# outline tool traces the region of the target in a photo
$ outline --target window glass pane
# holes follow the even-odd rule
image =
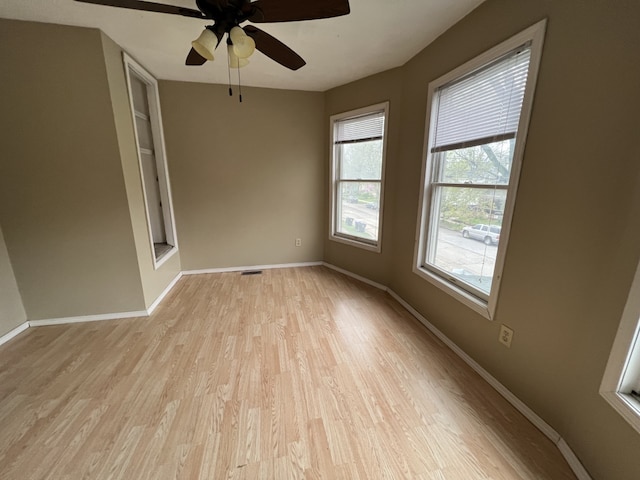
[[[340,151],[341,165],[340,179],[380,179],[382,170],[382,140],[375,140],[364,142],[345,144],[336,146]]]
[[[427,263],[444,271],[487,295],[490,293],[500,235],[506,195],[506,190],[462,187],[434,187],[432,222],[430,229],[430,242],[427,254]]]
[[[129,69],[132,99],[134,106],[134,110],[140,113],[148,115],[149,113],[147,86],[136,74]]]
[[[154,150],[153,137],[152,130],[150,121],[136,116],[135,119],[138,137],[139,147],[149,150]]]
[[[361,238],[367,240],[376,241],[378,238],[378,231],[380,200],[380,182],[341,182],[339,186],[337,220],[336,231],[340,233]]]
[[[474,184],[490,184],[507,185],[509,182],[515,139],[442,152],[434,155],[440,168],[435,181],[449,183]]]

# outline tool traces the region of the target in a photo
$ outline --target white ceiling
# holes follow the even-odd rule
[[[251,57],[249,65],[241,70],[242,84],[251,86],[314,91],[323,91],[403,64],[455,23],[480,4],[484,0],[350,0],[351,14],[342,17],[304,22],[262,24],[258,26],[288,45],[306,60],[307,65],[294,72],[283,67],[258,52]],[[209,22],[180,16],[138,11],[76,2],[72,0],[1,0],[0,5],[0,17],[99,28],[115,41],[159,79],[226,84],[228,80],[225,51],[218,49],[217,59],[202,66],[185,66],[184,61],[193,40]],[[195,0],[157,0],[157,2],[195,8]],[[46,54],[46,39],[43,39],[43,54]]]

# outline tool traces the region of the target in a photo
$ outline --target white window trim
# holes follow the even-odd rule
[[[606,368],[600,388],[600,395],[640,434],[640,401],[628,393],[631,387],[629,383],[629,377],[638,378],[638,370],[640,370],[640,264],[639,262],[630,290]]]
[[[546,27],[546,19],[544,19],[439,78],[429,83],[428,91],[425,141],[423,147],[423,160],[421,176],[422,180],[414,250],[413,272],[455,298],[473,310],[489,320],[494,320],[504,263],[506,249],[508,242],[518,183],[529,124]],[[431,209],[430,180],[426,173],[432,171],[432,155],[429,150],[429,145],[433,142],[435,133],[431,127],[434,123],[436,113],[432,107],[437,88],[483,66],[529,41],[531,42],[531,54],[526,89],[523,101],[519,126],[516,137],[515,147],[508,193],[505,205],[502,227],[491,289],[487,302],[475,296],[422,266],[427,242],[426,235],[429,229],[429,217]]]
[[[372,252],[381,253],[382,244],[384,199],[385,172],[389,115],[389,101],[337,114],[330,116],[330,212],[329,239],[344,244],[361,248]],[[336,201],[336,187],[337,183],[336,172],[335,152],[334,148],[335,122],[345,119],[364,115],[375,112],[383,109],[385,118],[383,135],[382,166],[380,185],[380,203],[378,213],[378,241],[372,242],[356,237],[337,233],[335,227],[337,202]]]
[[[143,197],[151,254],[154,270],[156,270],[178,251],[178,243],[172,199],[162,122],[157,81],[148,71],[123,51],[123,58],[135,139]],[[152,231],[146,188],[143,178],[143,165],[140,150],[139,140],[135,117],[135,109],[133,101],[130,71],[134,72],[147,85],[148,99],[150,118],[159,183],[163,205],[167,205],[167,209],[163,209],[167,242],[172,248],[160,258],[156,260]]]

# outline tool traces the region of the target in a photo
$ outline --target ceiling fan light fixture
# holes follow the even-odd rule
[[[241,27],[236,26],[231,29],[229,33],[229,37],[233,45],[236,56],[240,58],[247,58],[251,56],[255,50],[255,42],[253,38],[249,37]]]
[[[247,36],[243,29],[238,26],[234,26],[229,32],[229,36],[231,40],[234,44],[242,42],[243,38]]]
[[[210,28],[205,28],[204,30],[196,40],[192,41],[192,46],[195,51],[203,57],[210,61],[214,60],[213,52],[218,44],[218,39],[214,32],[209,29]]]
[[[234,52],[238,58],[244,59],[250,57],[254,53],[255,49],[255,41],[250,36],[246,36],[238,43],[233,42],[233,46]]]
[[[240,58],[235,54],[233,45],[228,45],[228,50],[229,68],[241,68],[249,64],[249,60],[245,58]]]
[[[237,48],[229,54],[229,63],[238,68],[248,64],[248,58],[256,48],[268,58],[291,70],[297,70],[305,65],[304,59],[281,41],[253,25],[239,27],[240,23],[247,21],[254,23],[272,23],[317,20],[350,14],[349,0],[195,0],[197,9],[153,1],[127,0],[76,0],[74,1],[141,11],[175,15],[202,20],[212,20],[213,24],[209,25],[192,44],[185,60],[185,65],[198,66],[214,59],[214,51],[226,34],[228,34],[227,43]]]

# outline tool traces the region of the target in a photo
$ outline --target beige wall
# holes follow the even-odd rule
[[[0,337],[27,321],[26,315],[6,247],[2,232],[0,229]]]
[[[153,253],[149,236],[139,163],[127,88],[122,49],[102,32],[101,36],[111,100],[120,156],[124,178],[133,234],[137,256],[137,263],[144,293],[145,306],[149,307],[154,302],[181,270],[180,257],[179,251],[154,270]]]
[[[161,103],[183,270],[318,261],[322,259],[322,240],[325,233],[323,200],[325,192],[323,94],[319,93],[248,88],[243,88],[244,103],[240,104],[237,96],[229,97],[227,86],[164,81],[160,83]],[[302,247],[295,247],[295,238],[302,238]]]
[[[144,303],[107,79],[100,32],[95,30],[16,21],[0,20],[0,137],[0,221],[28,320],[142,310]]]
[[[404,66],[400,112],[391,122],[400,122],[401,138],[386,167],[393,170],[395,203],[384,212],[394,218],[383,234],[393,236],[391,260],[355,252],[338,257],[327,241],[327,258],[361,275],[390,265],[390,276],[384,281],[556,429],[570,445],[596,480],[640,479],[640,436],[599,396],[598,389],[640,252],[640,145],[638,141],[640,102],[640,63],[638,57],[640,42],[640,4],[635,1],[578,0],[548,1],[488,0]],[[427,84],[434,79],[545,17],[549,20],[498,307],[496,322],[488,321],[411,272],[412,267],[425,123]],[[327,92],[332,112],[370,103],[388,95],[389,86],[384,76],[377,76]],[[497,341],[499,325],[505,323],[516,331],[511,349],[503,348]]]

